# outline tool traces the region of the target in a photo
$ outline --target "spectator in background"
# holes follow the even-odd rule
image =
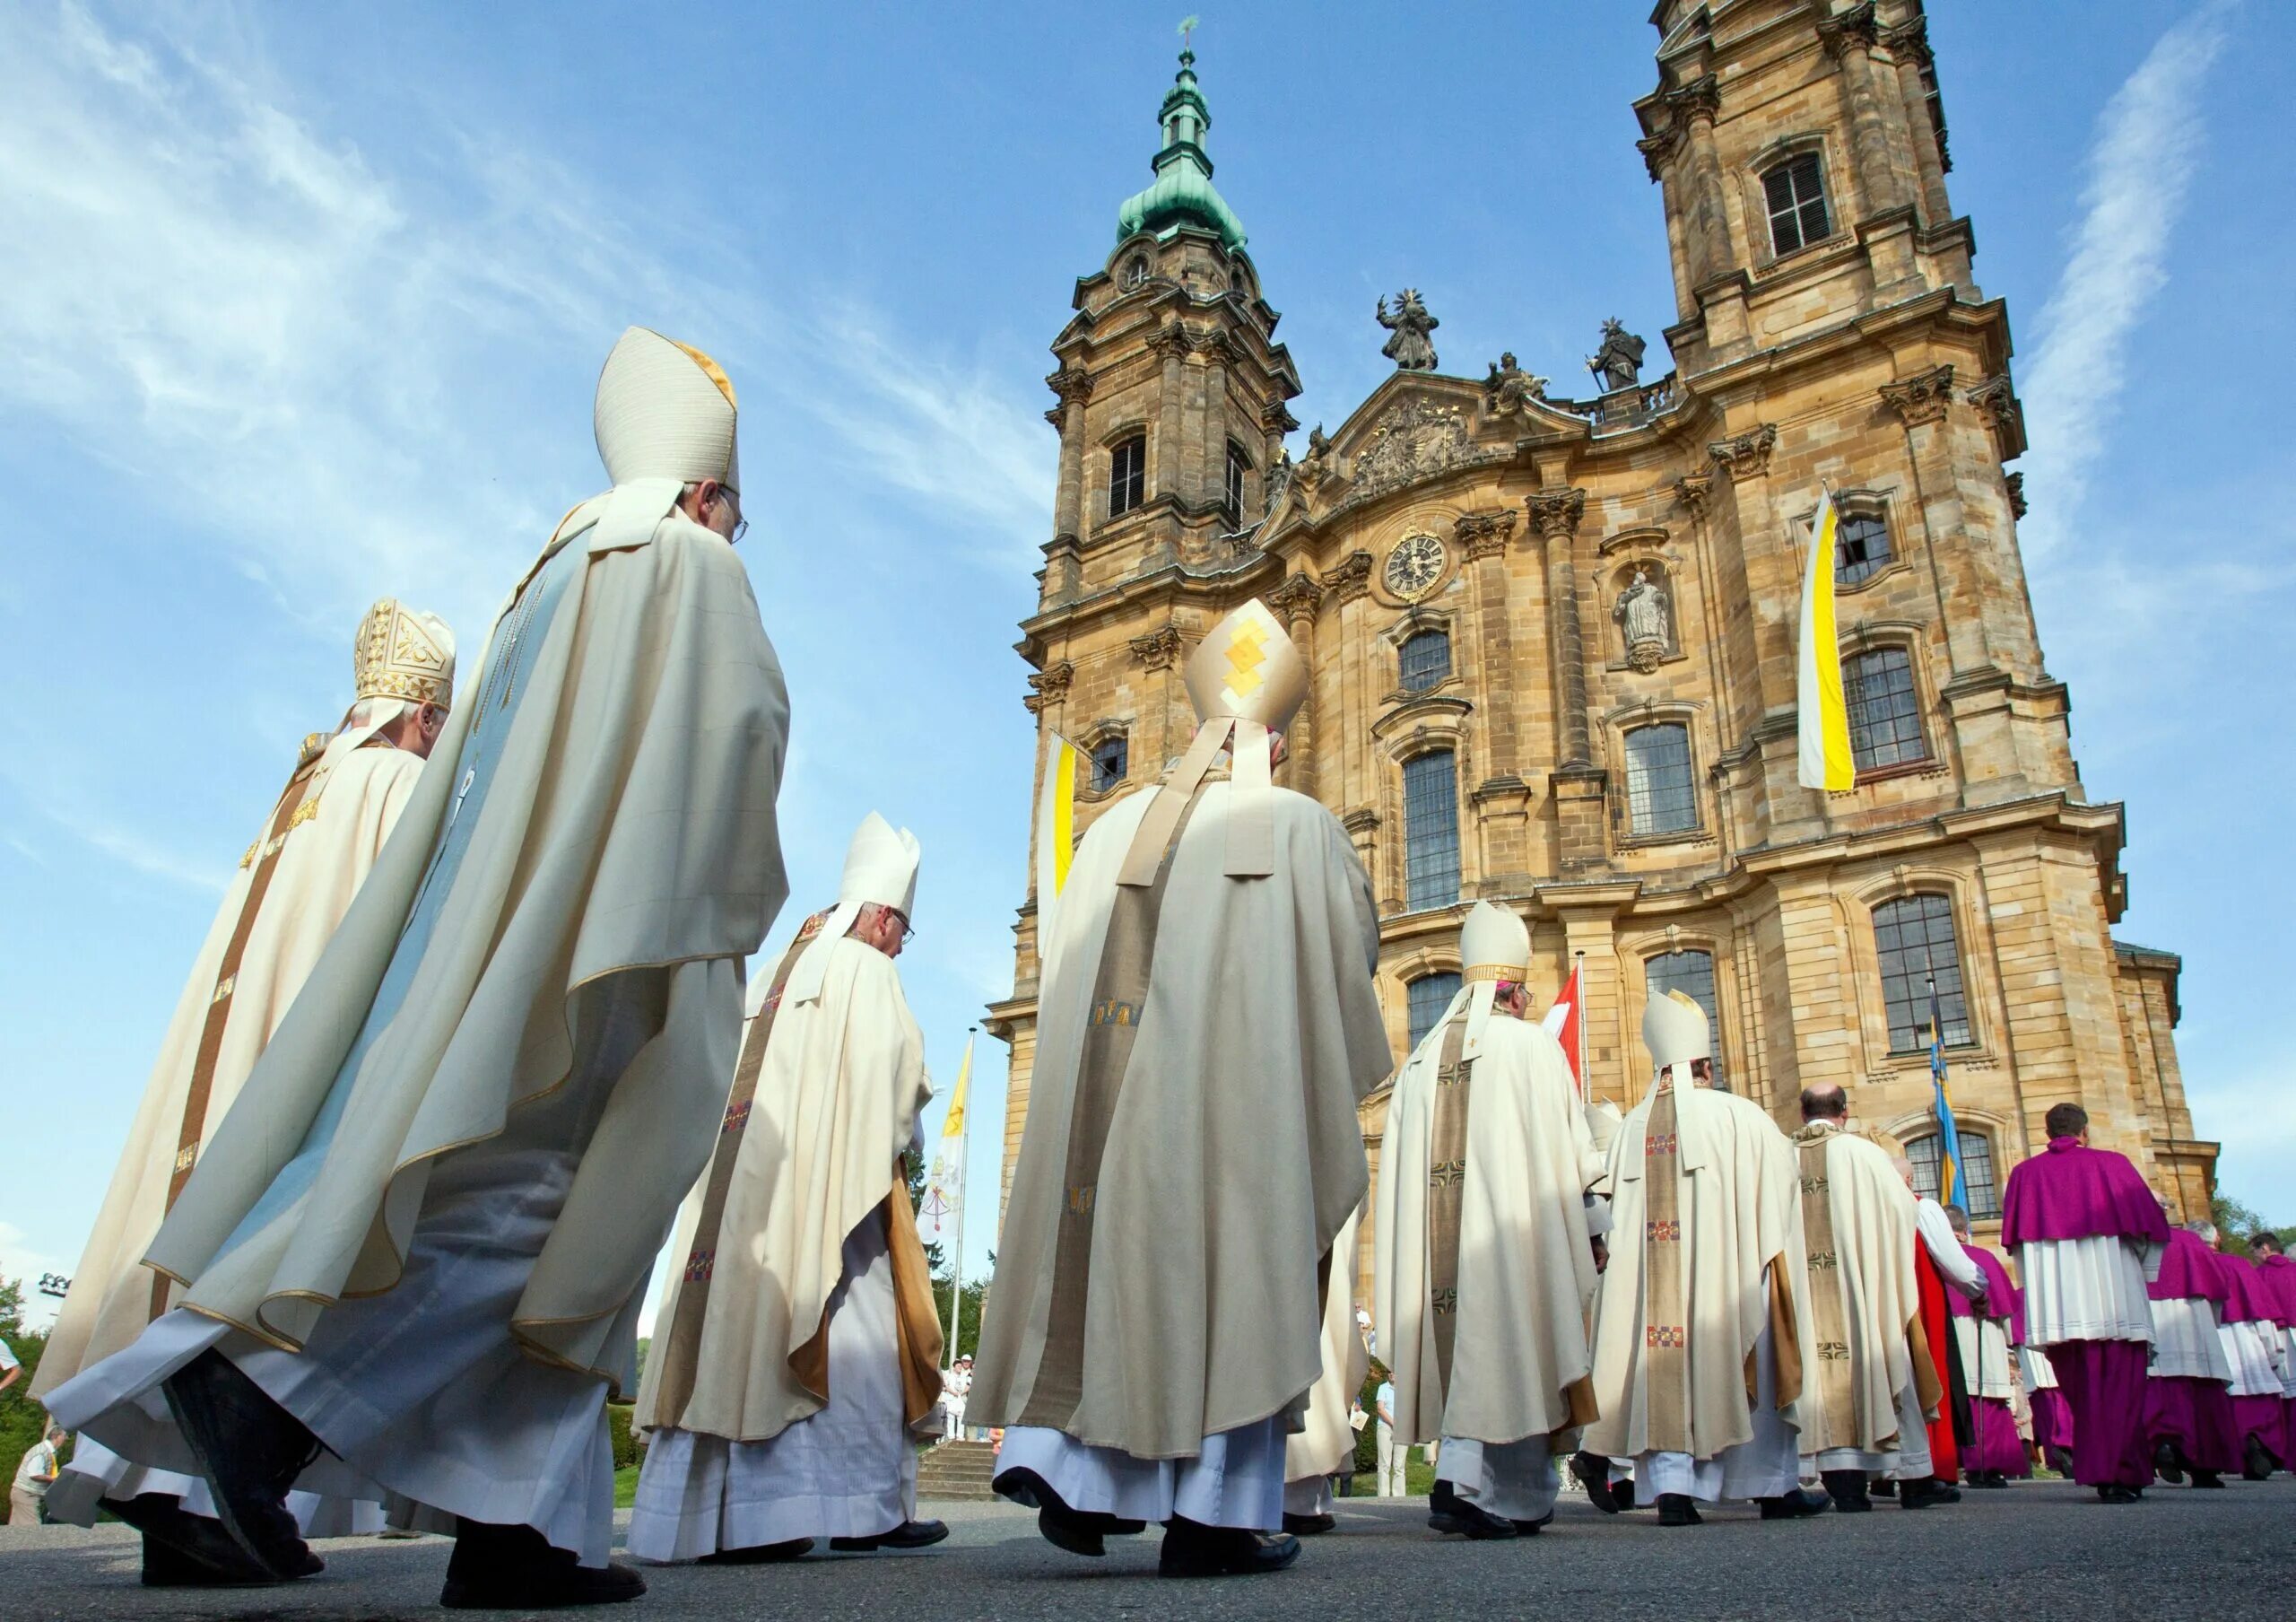
[[[1395,1387],[1384,1365],[1378,1369],[1380,1382],[1375,1394],[1376,1418],[1377,1483],[1376,1496],[1383,1497],[1402,1496],[1405,1492],[1408,1448],[1396,1446],[1394,1421]]]
[[[0,1391],[4,1391],[22,1379],[22,1364],[4,1340],[0,1340]]]
[[[43,1439],[24,1452],[12,1484],[9,1525],[37,1525],[42,1522],[45,1498],[58,1472],[57,1450],[66,1433],[51,1421],[46,1425]],[[17,1371],[13,1363],[8,1373],[13,1376]]]

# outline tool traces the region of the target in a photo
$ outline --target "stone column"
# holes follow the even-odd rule
[[[1086,407],[1093,388],[1090,373],[1079,369],[1065,368],[1046,379],[1061,402],[1044,414],[1061,434],[1055,515],[1056,536],[1083,537],[1084,504],[1083,487]]]
[[[1694,290],[1733,266],[1723,176],[1713,132],[1719,102],[1718,82],[1710,73],[1671,93],[1667,99],[1686,144],[1688,158],[1685,203],[1689,222],[1688,244],[1692,283]]]
[[[1270,607],[1283,618],[1309,676],[1308,695],[1291,725],[1287,738],[1288,754],[1280,780],[1296,791],[1315,798],[1318,779],[1316,711],[1316,688],[1319,668],[1315,644],[1316,618],[1323,593],[1313,579],[1304,573],[1292,575],[1266,598]]]
[[[1820,22],[1820,39],[1843,76],[1848,94],[1858,196],[1864,205],[1860,219],[1905,205],[1909,202],[1892,157],[1875,81],[1877,73],[1871,54],[1879,38],[1874,6],[1869,1]]]
[[[1154,449],[1155,472],[1154,494],[1178,499],[1181,495],[1184,462],[1182,414],[1188,335],[1176,319],[1149,340],[1149,347],[1162,360],[1157,440]]]
[[[1544,490],[1528,498],[1526,509],[1544,546],[1550,622],[1549,639],[1558,723],[1555,745],[1558,761],[1566,767],[1591,764],[1581,615],[1575,565],[1574,536],[1585,510],[1586,492],[1574,486]]]
[[[1581,1022],[1586,1054],[1586,1085],[1589,1099],[1612,1102],[1625,1111],[1638,1100],[1644,1077],[1638,1033],[1630,1030],[1624,1007],[1616,946],[1616,920],[1640,892],[1639,880],[1611,884],[1541,885],[1538,901],[1553,910],[1562,926],[1565,947],[1557,983],[1566,981],[1575,964],[1583,964]]]

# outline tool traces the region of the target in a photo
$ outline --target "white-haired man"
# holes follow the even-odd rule
[[[353,644],[354,702],[336,730],[307,737],[290,778],[239,865],[183,990],[32,1387],[40,1399],[131,1341],[182,1295],[179,1282],[143,1264],[161,1225],[396,827],[451,708],[456,642],[443,621],[385,597],[363,616]],[[206,1485],[196,1475],[135,1465],[85,1437],[47,1500],[50,1519],[91,1527],[103,1509],[133,1524],[167,1534],[145,1536],[144,1581],[150,1586],[196,1585],[225,1580],[263,1581],[265,1574],[214,1521]],[[309,1536],[379,1529],[379,1504],[297,1493],[290,1506]]]
[[[894,965],[910,928],[919,852],[915,838],[871,812],[851,842],[836,907],[806,921],[754,1007],[710,1168],[688,1201],[675,1254],[683,1259],[659,1315],[635,1419],[651,1434],[626,1547],[644,1559],[744,1563],[798,1557],[823,1537],[838,1550],[923,1547],[947,1535],[942,1522],[915,1521],[916,1452],[909,1428],[929,1414],[939,1391],[940,1327],[901,1166],[930,1092],[921,1036]]]
[[[1462,929],[1463,989],[1408,1058],[1391,1094],[1376,1204],[1374,1312],[1392,1373],[1397,1443],[1440,1443],[1429,1525],[1477,1541],[1536,1532],[1552,1516],[1559,1486],[1550,1443],[1570,1453],[1578,1429],[1596,1417],[1586,1312],[1597,1282],[1596,1245],[1587,1193],[1603,1170],[1561,1044],[1528,1015],[1529,930],[1518,913],[1479,901]]]
[[[1323,1267],[1369,1182],[1355,1106],[1393,1065],[1372,981],[1378,931],[1368,879],[1339,821],[1313,799],[1271,785],[1276,735],[1306,697],[1305,666],[1270,611],[1254,599],[1215,625],[1188,661],[1185,680],[1201,723],[1188,751],[1157,787],[1104,809],[1078,848],[1044,954],[1030,1103],[969,1403],[975,1423],[1006,1426],[996,1490],[1038,1507],[1043,1535],[1071,1553],[1100,1555],[1104,1535],[1166,1522],[1160,1569],[1174,1575],[1266,1572],[1290,1564],[1300,1545],[1281,1527],[1288,1432],[1300,1427],[1322,1365]],[[1232,780],[1210,780],[1217,757],[1232,747]]]
[[[634,1363],[636,1320],[653,1261],[717,1135],[741,1026],[743,970],[786,894],[774,809],[787,719],[787,692],[732,541],[741,533],[734,389],[714,360],[652,332],[630,328],[605,363],[594,414],[611,487],[562,519],[497,623],[473,702],[458,706],[389,846],[207,1149],[150,1251],[153,1266],[187,1283],[183,1305],[55,1393],[58,1417],[129,1457],[205,1475],[226,1530],[281,1580],[308,1568],[283,1496],[296,1484],[388,1493],[395,1514],[457,1534],[442,1604],[529,1609],[633,1599],[645,1586],[633,1568],[611,1565],[613,1462],[602,1408]]]

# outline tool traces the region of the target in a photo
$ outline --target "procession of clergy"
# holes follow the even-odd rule
[[[931,1086],[897,971],[918,876],[918,843],[872,814],[854,837],[839,890],[756,983],[744,975],[787,894],[776,818],[789,706],[744,566],[735,388],[706,353],[632,327],[604,363],[594,424],[610,488],[573,508],[516,584],[462,693],[446,625],[386,598],[359,628],[356,701],[337,730],[311,737],[227,894],[189,978],[39,1375],[54,1417],[79,1435],[48,1513],[88,1524],[104,1509],[142,1530],[146,1584],[262,1585],[319,1572],[305,1538],[392,1526],[454,1533],[443,1605],[543,1608],[633,1599],[644,1580],[613,1559],[613,1469],[603,1406],[631,1381],[639,1307],[667,1234],[676,1263],[635,1398],[648,1445],[626,1548],[642,1560],[749,1564],[934,1543],[947,1529],[915,1517],[917,1445],[940,1398],[941,1331],[903,1175]],[[1628,1114],[1581,1099],[1565,1053],[1529,1012],[1524,919],[1482,903],[1462,931],[1463,988],[1396,1079],[1378,1187],[1371,1190],[1356,1106],[1394,1068],[1373,979],[1378,934],[1369,881],[1338,820],[1271,778],[1306,672],[1277,621],[1254,600],[1207,633],[1186,670],[1201,728],[1158,785],[1109,805],[1077,847],[1065,888],[1037,898],[1042,968],[1032,1090],[965,1417],[1004,1432],[994,1487],[1075,1555],[1160,1522],[1168,1575],[1273,1572],[1332,1524],[1327,1487],[1355,1449],[1349,1412],[1366,1370],[1351,1264],[1366,1206],[1375,1225],[1374,1330],[1398,1445],[1440,1443],[1429,1524],[1477,1540],[1533,1534],[1551,1520],[1565,1462],[1597,1508],[1695,1525],[1700,1504],[1752,1499],[1765,1518],[1934,1504],[2026,1470],[2025,1431],[2108,1502],[2131,1502],[2155,1473],[2205,1487],[2289,1461],[2296,1265],[2232,1260],[2169,1224],[2127,1160],[2087,1147],[2076,1105],[2048,1112],[2049,1146],[2010,1177],[2004,1234],[2024,1287],[1914,1190],[1902,1154],[1849,1128],[1839,1088],[1805,1090],[1797,1134],[1715,1082],[1706,1016],[1679,993],[1651,999],[1647,1089]]]

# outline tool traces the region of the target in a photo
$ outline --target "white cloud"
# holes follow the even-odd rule
[[[2225,43],[2229,0],[2213,0],[2165,32],[2100,114],[2068,261],[2039,321],[2043,336],[2021,391],[2033,433],[2023,466],[2034,512],[2020,528],[2028,559],[2044,559],[2073,533],[2083,496],[2125,381],[2125,353],[2129,336],[2167,278],[2165,263],[2200,147],[2203,81]]]

